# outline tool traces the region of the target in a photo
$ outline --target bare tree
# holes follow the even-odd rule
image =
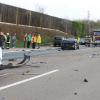
[[[37,13],[38,11],[40,14],[40,27],[42,28],[43,23],[43,19],[45,11],[45,7],[44,6],[40,6],[38,3],[36,6]]]

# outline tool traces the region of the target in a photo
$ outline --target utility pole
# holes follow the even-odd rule
[[[18,8],[16,8],[16,26],[18,23]]]
[[[90,35],[90,12],[88,10],[87,22],[87,30],[88,34],[86,35]]]

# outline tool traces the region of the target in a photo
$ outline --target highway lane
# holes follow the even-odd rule
[[[73,51],[75,50],[62,51],[56,52],[52,54],[38,56],[31,59],[31,61],[35,62],[31,66],[31,63],[27,64],[28,65],[17,69],[8,69],[0,71],[1,75],[7,73],[7,75],[3,76],[0,77],[0,88],[1,86],[0,95],[0,99],[3,100],[91,100],[99,100],[100,98],[99,94],[100,90],[99,86],[100,82],[100,80],[98,76],[100,76],[100,69],[99,67],[100,63],[99,59],[100,61],[99,53],[100,55],[100,48],[88,48]],[[88,79],[88,82],[86,83],[83,81],[85,77],[86,78]],[[16,84],[16,82],[21,82],[23,83],[12,86],[14,83]],[[11,87],[3,89],[2,88],[9,85],[11,85]],[[30,81],[26,81],[25,80],[30,79],[31,77],[31,80]],[[23,82],[21,81],[25,81],[25,82]]]

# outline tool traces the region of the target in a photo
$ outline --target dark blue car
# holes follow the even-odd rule
[[[64,50],[73,49],[74,50],[79,49],[79,44],[78,44],[76,39],[65,39],[67,40],[63,40],[61,45],[61,49]]]

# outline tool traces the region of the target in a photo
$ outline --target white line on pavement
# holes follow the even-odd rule
[[[27,79],[14,83],[1,87],[0,86],[0,91],[14,86],[22,84],[26,82],[31,81],[38,78],[51,74],[56,72],[60,70],[58,69],[51,71],[40,75],[34,76],[36,77],[32,77],[28,79]]]

